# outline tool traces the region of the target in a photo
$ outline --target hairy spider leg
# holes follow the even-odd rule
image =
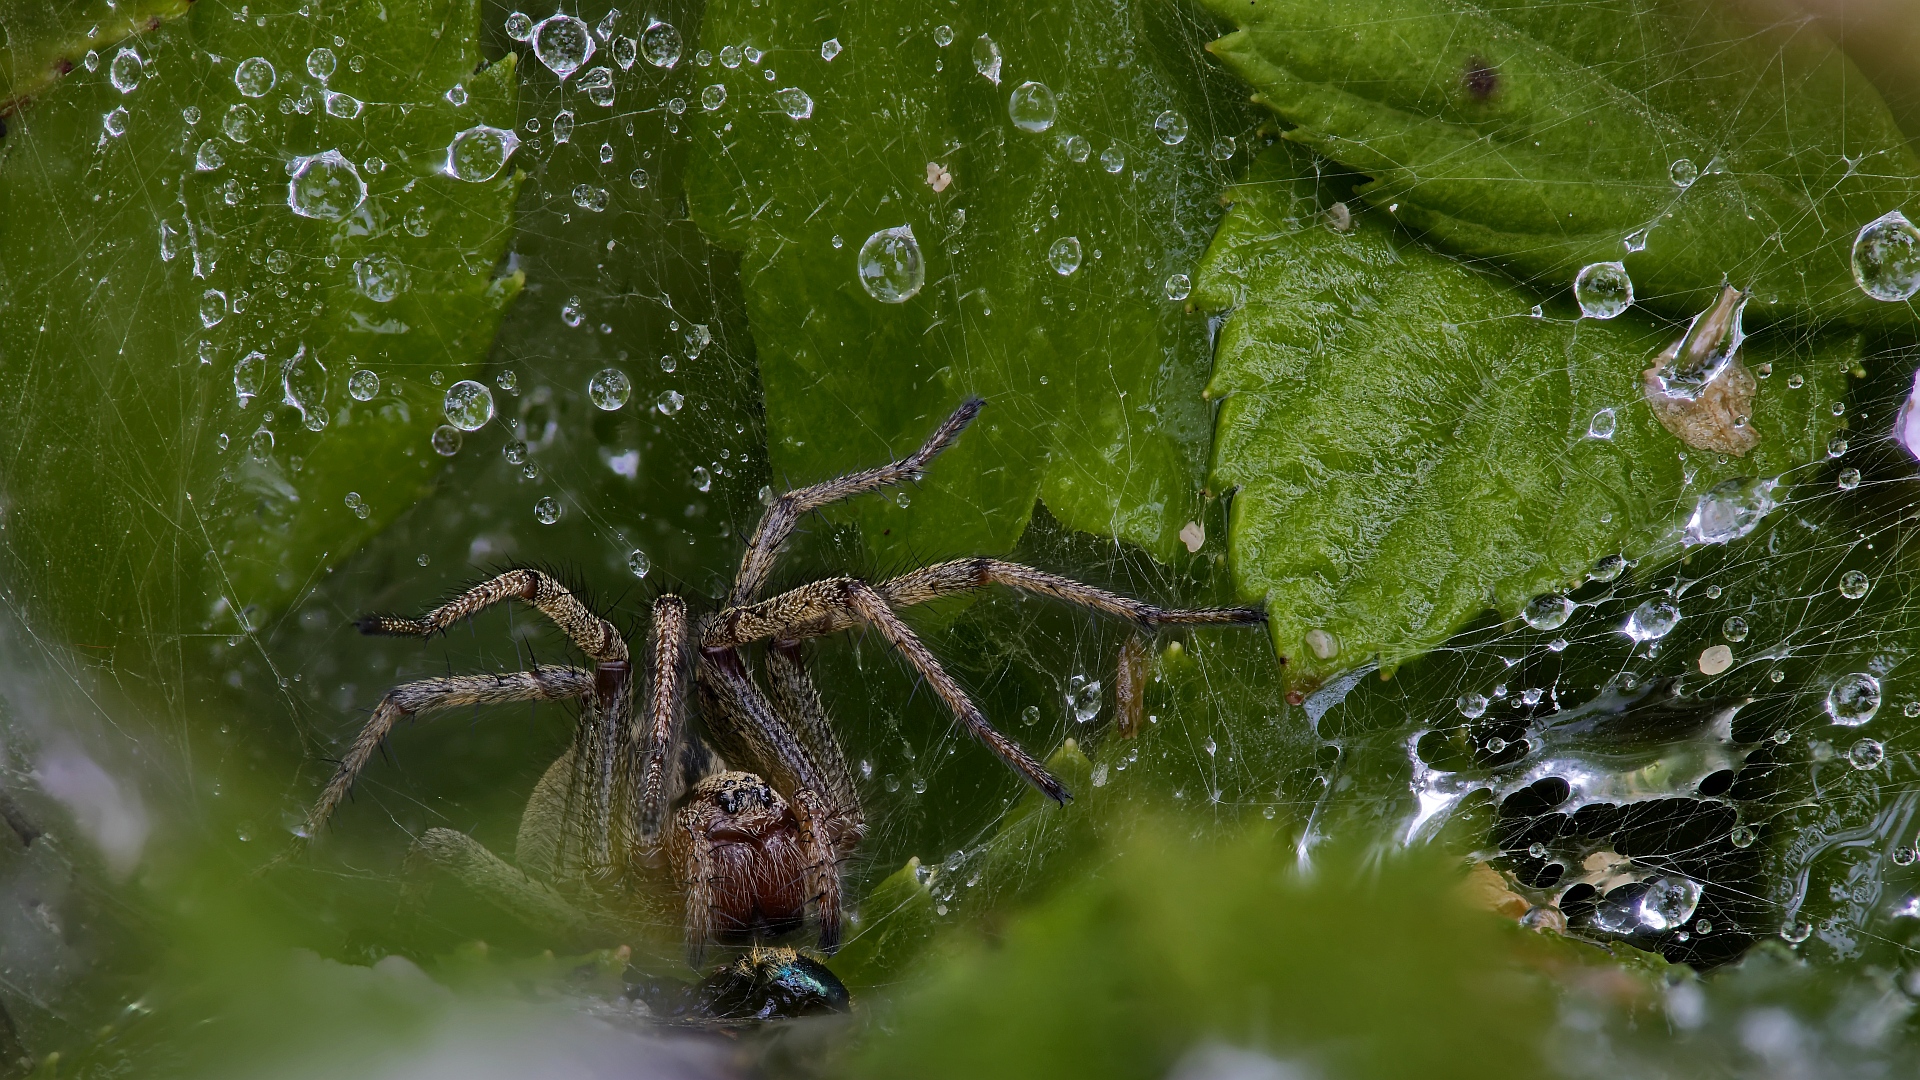
[[[755,529],[741,563],[729,601],[731,607],[753,602],[764,588],[779,551],[801,517],[828,505],[906,480],[918,479],[932,459],[949,447],[985,406],[984,399],[972,398],[962,403],[913,454],[890,464],[850,474],[784,494],[771,504]]]
[[[668,594],[657,597],[652,609],[652,629],[649,647],[650,679],[647,690],[644,727],[636,726],[631,741],[637,746],[640,769],[636,814],[638,831],[637,842],[650,849],[657,843],[673,793],[668,788],[668,769],[683,736],[690,633],[687,604],[679,597]]]
[[[357,622],[362,634],[425,637],[440,632],[494,604],[511,599],[529,603],[549,618],[586,656],[600,664],[625,662],[628,658],[628,645],[613,625],[596,615],[555,579],[541,571],[525,568],[507,571],[460,594],[416,620],[387,615],[368,615]]]
[[[594,692],[595,675],[580,668],[544,664],[526,672],[449,676],[406,683],[387,691],[351,745],[308,816],[306,836],[315,837],[347,794],[359,774],[399,718],[468,705],[563,699],[588,696]]]
[[[528,875],[525,871],[506,862],[469,835],[446,828],[427,829],[408,851],[405,901],[414,908],[424,905],[426,870],[430,867],[446,872],[467,887],[530,926],[554,928],[573,940],[583,941],[606,935],[603,929],[598,935],[594,921],[549,885]]]

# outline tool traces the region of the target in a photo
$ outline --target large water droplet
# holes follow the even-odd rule
[[[109,67],[109,80],[113,86],[123,94],[128,93],[136,88],[144,71],[144,63],[140,55],[132,48],[123,48],[118,51]]]
[[[1671,632],[1680,620],[1681,614],[1677,607],[1661,599],[1650,599],[1640,604],[1631,614],[1622,631],[1635,642],[1643,642],[1659,640]]]
[[[357,289],[367,298],[379,303],[389,303],[409,284],[409,273],[405,264],[389,253],[377,252],[355,261],[353,268]]]
[[[123,105],[114,109],[103,116],[103,127],[107,135],[117,138],[125,134],[128,129],[130,113]]]
[[[534,24],[530,17],[516,10],[507,16],[504,23],[506,33],[512,40],[521,41],[527,41],[532,35],[534,31]]]
[[[235,86],[243,96],[250,98],[260,98],[272,90],[277,80],[277,74],[272,64],[263,57],[256,56],[240,61],[236,67],[233,78]]]
[[[1169,300],[1182,301],[1188,298],[1191,293],[1191,280],[1188,274],[1176,273],[1169,276],[1163,284],[1163,290]]]
[[[534,508],[534,515],[540,523],[548,525],[557,523],[563,515],[563,509],[556,499],[550,496],[545,496],[536,501]]]
[[[478,125],[459,132],[449,144],[444,171],[449,175],[468,182],[484,182],[498,175],[508,159],[521,143],[515,132],[485,125]]]
[[[259,393],[264,379],[266,360],[265,354],[256,350],[250,352],[236,364],[233,380],[234,387],[239,407],[246,408]]]
[[[207,289],[203,294],[200,305],[200,317],[204,327],[211,328],[223,321],[228,312],[227,297],[223,291],[216,289]]]
[[[1002,55],[999,47],[987,34],[982,34],[974,41],[972,49],[972,59],[976,72],[996,86],[1000,84],[1000,76],[1002,65]]]
[[[328,81],[336,69],[337,61],[334,53],[328,48],[321,47],[311,50],[305,61],[306,69],[311,77],[323,84]]]
[[[637,578],[644,579],[651,570],[651,562],[645,552],[636,549],[630,553],[627,559],[627,566],[630,572]]]
[[[452,457],[458,455],[463,443],[463,434],[458,428],[444,424],[435,428],[430,437],[430,445],[436,454],[445,457]]]
[[[201,172],[216,171],[224,165],[224,157],[217,142],[210,139],[201,144],[195,156],[195,170]]]
[[[236,103],[229,108],[222,122],[223,133],[233,142],[243,144],[249,141],[257,129],[259,117],[258,113],[250,106],[244,103]]]
[[[624,372],[616,368],[605,368],[593,375],[588,384],[589,399],[594,406],[603,411],[617,411],[626,404],[631,394],[631,382]]]
[[[1672,162],[1669,171],[1671,181],[1678,187],[1684,189],[1689,187],[1698,179],[1699,171],[1695,164],[1690,159],[1682,157]]]
[[[1574,609],[1573,602],[1562,596],[1548,594],[1533,598],[1523,610],[1523,618],[1527,625],[1538,630],[1554,630],[1565,624]]]
[[[820,55],[823,61],[831,62],[844,48],[836,37],[823,41],[820,47]]]
[[[1615,433],[1617,424],[1616,414],[1614,408],[1608,407],[1596,411],[1590,420],[1588,432],[1588,437],[1597,439],[1610,440]]]
[[[610,50],[615,62],[623,71],[631,69],[638,58],[638,42],[632,38],[624,35],[614,39],[610,44]]]
[[[595,104],[601,107],[611,107],[615,99],[614,78],[610,69],[603,65],[594,67],[581,76],[576,85],[577,90],[583,93]]]
[[[301,414],[303,426],[310,431],[324,430],[328,420],[325,404],[327,392],[327,370],[316,355],[302,343],[293,357],[284,362],[282,368],[283,402],[296,408]]]
[[[701,95],[701,103],[704,110],[715,111],[722,107],[727,99],[727,88],[722,84],[715,83],[703,88]]]
[[[367,188],[356,167],[337,150],[329,150],[320,154],[295,158],[289,185],[288,205],[296,215],[333,222],[343,220],[365,201]]]
[[[1048,250],[1048,262],[1059,276],[1070,276],[1080,268],[1082,261],[1082,246],[1077,236],[1069,236],[1056,239]]]
[[[705,324],[692,324],[683,336],[684,350],[687,359],[697,359],[712,341],[711,329]]]
[[[662,21],[654,21],[644,30],[641,41],[641,54],[651,65],[662,68],[673,68],[681,58],[683,45],[680,33],[673,24]]]
[[[1842,575],[1838,588],[1839,592],[1848,599],[1861,599],[1869,592],[1872,583],[1866,574],[1858,570],[1849,570]]]
[[[1852,250],[1852,273],[1859,287],[1872,298],[1883,301],[1904,301],[1920,290],[1920,231],[1900,211],[1895,210],[1864,226],[1857,235]]]
[[[1865,723],[1873,717],[1881,702],[1881,687],[1877,678],[1869,673],[1857,672],[1844,675],[1833,684],[1825,700],[1825,708],[1835,723],[1847,726],[1857,726]]]
[[[462,380],[453,384],[446,392],[443,405],[446,418],[450,424],[463,431],[471,432],[482,428],[494,415],[494,402],[490,389],[482,383],[471,380]]]
[[[796,87],[788,87],[776,91],[775,98],[782,110],[792,119],[801,120],[810,118],[813,114],[814,102],[804,89]]]
[[[1603,320],[1615,318],[1632,305],[1634,299],[1632,282],[1623,264],[1619,262],[1599,262],[1585,266],[1577,275],[1574,285],[1575,297],[1584,316]]]
[[[1126,160],[1124,150],[1119,144],[1115,143],[1106,148],[1101,154],[1099,159],[1103,169],[1110,174],[1118,174],[1124,169]]]
[[[1722,624],[1722,635],[1728,641],[1737,643],[1744,641],[1748,634],[1749,628],[1747,621],[1738,615],[1728,617]]]
[[[1776,488],[1776,481],[1751,478],[1736,478],[1721,482],[1700,496],[1685,528],[1687,542],[1693,544],[1723,544],[1750,534],[1776,505],[1773,495]]]
[[[1082,676],[1075,676],[1070,682],[1067,697],[1068,710],[1077,722],[1088,723],[1097,717],[1100,710],[1102,683],[1097,680],[1088,681]]]
[[[1162,143],[1169,146],[1178,145],[1188,137],[1190,125],[1184,116],[1174,110],[1167,110],[1158,115],[1153,125],[1155,133]]]
[[[1850,747],[1846,755],[1849,762],[1856,770],[1870,770],[1881,764],[1885,755],[1883,744],[1873,739],[1861,739]]]
[[[370,400],[377,395],[380,387],[380,379],[377,373],[367,369],[360,369],[353,372],[348,379],[348,393],[355,400],[363,402]]]
[[[1689,878],[1677,877],[1658,877],[1649,882],[1647,891],[1642,896],[1637,907],[1638,922],[1648,930],[1660,932],[1684,925],[1693,916],[1702,892],[1701,886]]]
[[[857,272],[863,288],[874,298],[884,303],[904,303],[919,292],[925,281],[925,265],[922,253],[910,225],[903,225],[877,231],[868,237],[858,251]]]
[[[1015,126],[1024,131],[1038,133],[1048,130],[1055,122],[1057,107],[1055,95],[1045,84],[1035,81],[1028,81],[1021,84],[1010,94],[1008,110],[1010,118]]]
[[[325,110],[328,115],[341,119],[353,119],[359,116],[364,107],[363,102],[349,94],[327,90],[325,94]]]
[[[663,415],[672,416],[681,410],[684,405],[684,397],[680,392],[673,390],[667,390],[658,395],[655,401],[655,409]]]
[[[1488,707],[1489,702],[1485,695],[1475,692],[1471,692],[1460,696],[1456,700],[1456,706],[1463,717],[1474,719],[1484,715]]]
[[[564,80],[576,71],[594,55],[596,47],[587,24],[579,17],[558,13],[545,19],[534,28],[530,38],[536,57],[558,77]]]

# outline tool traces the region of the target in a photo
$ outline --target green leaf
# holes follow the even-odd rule
[[[1910,324],[1909,306],[1870,299],[1854,282],[1850,258],[1857,231],[1920,193],[1920,164],[1877,93],[1833,44],[1803,22],[1749,26],[1711,5],[1659,2],[1625,9],[1552,0],[1513,0],[1476,7],[1450,0],[1375,0],[1335,5],[1299,0],[1207,0],[1244,28],[1210,47],[1294,128],[1290,137],[1372,178],[1362,195],[1457,253],[1492,259],[1546,285],[1567,287],[1587,264],[1623,259],[1642,300],[1675,317],[1698,311],[1725,280],[1754,295],[1750,314],[1765,319],[1807,314],[1862,324]]]
[[[1436,646],[1489,605],[1512,615],[1531,597],[1579,583],[1598,558],[1619,553],[1630,559],[1678,548],[1680,519],[1716,484],[1745,476],[1763,480],[1824,457],[1847,370],[1858,361],[1857,338],[1750,337],[1744,361],[1760,377],[1750,416],[1758,446],[1741,458],[1688,447],[1662,427],[1647,402],[1642,373],[1676,332],[1629,313],[1606,322],[1557,308],[1529,317],[1538,296],[1407,241],[1380,210],[1355,213],[1346,232],[1331,204],[1353,178],[1318,178],[1310,154],[1283,142],[1259,159],[1204,260],[1196,301],[1208,310],[1233,309],[1221,329],[1210,396],[1222,400],[1212,476],[1215,490],[1236,488],[1228,537],[1239,591],[1267,603],[1273,640],[1298,688],[1375,659],[1385,671]],[[1603,412],[1614,422],[1611,437],[1593,437]]]
[[[83,68],[90,61],[95,65],[110,64],[112,56],[100,56],[97,50],[108,48],[133,35],[158,28],[163,22],[185,14],[193,0],[137,0],[127,3],[105,0],[62,4],[10,1],[0,5],[0,118],[5,116],[76,68]]]
[[[354,5],[311,17],[203,0],[190,15],[130,45],[139,56],[77,71],[19,115],[0,152],[0,251],[0,417],[5,417],[6,551],[44,624],[137,669],[178,663],[185,633],[233,634],[259,625],[248,609],[277,610],[419,496],[441,466],[428,437],[441,422],[444,389],[483,356],[519,276],[496,277],[519,177],[510,166],[478,183],[445,172],[454,134],[477,125],[513,126],[516,82],[512,60],[479,70],[478,5],[470,0],[419,6]],[[349,374],[365,368],[380,376],[380,393],[363,403],[348,393]],[[328,192],[311,186],[328,174],[340,183]]]
[[[1045,9],[980,1],[943,11],[937,28],[918,5],[763,5],[730,0],[708,8],[701,39],[720,59],[692,112],[696,119],[688,195],[694,218],[720,241],[743,251],[742,274],[763,379],[775,476],[810,482],[906,453],[966,394],[984,395],[991,407],[905,508],[874,499],[845,510],[881,553],[918,558],[1007,550],[1025,526],[1037,495],[1062,522],[1172,555],[1180,528],[1198,514],[1210,419],[1198,393],[1208,362],[1203,327],[1166,294],[1166,278],[1189,272],[1219,211],[1211,143],[1250,126],[1251,115],[1209,107],[1227,96],[1194,71],[1193,52],[1206,34],[1171,8],[1113,8],[1083,1]],[[856,269],[869,236],[908,226],[925,267],[924,287],[902,303],[883,302],[864,289]],[[1016,127],[1010,111],[1021,94],[1052,100],[1044,131]],[[1186,137],[1175,146],[1156,137],[1155,119],[1167,110]],[[1078,244],[1077,271],[1056,273],[1054,245]]]

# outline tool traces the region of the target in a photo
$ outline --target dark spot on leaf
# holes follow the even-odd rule
[[[1499,75],[1496,69],[1484,59],[1476,55],[1468,57],[1462,77],[1462,84],[1472,99],[1477,102],[1484,102],[1490,99],[1499,87]]]

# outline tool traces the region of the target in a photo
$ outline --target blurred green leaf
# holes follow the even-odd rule
[[[1404,240],[1381,211],[1333,209],[1352,177],[1320,177],[1309,153],[1283,142],[1258,160],[1204,261],[1195,302],[1210,310],[1232,310],[1221,328],[1211,396],[1222,400],[1212,481],[1216,491],[1237,487],[1228,537],[1241,596],[1266,602],[1274,641],[1297,687],[1375,659],[1385,671],[1437,645],[1490,605],[1511,616],[1533,596],[1577,585],[1600,557],[1678,548],[1680,517],[1717,483],[1743,477],[1765,479],[1825,456],[1845,376],[1860,352],[1857,338],[1802,339],[1783,334],[1748,339],[1745,363],[1764,372],[1751,412],[1757,447],[1742,458],[1687,447],[1661,426],[1645,399],[1641,374],[1676,333],[1631,311],[1606,322],[1556,310],[1530,318],[1534,293]]]
[[[689,197],[695,219],[717,239],[738,249],[766,395],[774,475],[808,482],[906,453],[966,394],[985,395],[992,407],[905,507],[871,500],[845,511],[887,558],[1007,551],[1025,526],[1037,495],[1066,525],[1133,542],[1164,558],[1176,551],[1178,530],[1198,513],[1210,418],[1198,394],[1208,362],[1204,331],[1165,291],[1169,275],[1188,273],[1219,211],[1211,145],[1252,125],[1193,61],[1206,32],[1171,5],[1060,4],[1043,10],[979,0],[930,16],[917,5],[760,5],[728,0],[707,9],[701,42],[721,59],[689,111],[696,119]],[[909,227],[925,285],[900,303],[882,302],[864,288],[858,270],[869,236]]]
[[[64,81],[19,115],[0,152],[0,251],[0,415],[11,434],[5,459],[7,555],[37,620],[135,671],[176,666],[187,635],[249,632],[422,494],[441,462],[429,444],[447,388],[485,353],[520,276],[493,274],[506,243],[518,175],[510,165],[475,183],[446,172],[455,134],[479,125],[512,128],[517,81],[513,61],[480,67],[477,4],[469,0],[396,9],[362,3],[319,15],[206,0],[193,13]],[[380,377],[380,392],[364,403],[348,393],[349,374],[365,368]]]
[[[1720,5],[1662,1],[1629,8],[1554,0],[1503,0],[1479,8],[1449,0],[1378,0],[1332,5],[1306,0],[1208,0],[1207,6],[1243,27],[1210,47],[1292,126],[1292,138],[1372,178],[1362,195],[1461,255],[1491,259],[1551,286],[1567,287],[1585,264],[1623,259],[1644,301],[1676,317],[1701,309],[1725,280],[1754,295],[1752,314],[1763,319],[1803,315],[1867,324],[1911,324],[1909,306],[1872,300],[1855,284],[1849,260],[1857,231],[1920,193],[1920,164],[1875,90],[1833,43],[1801,19],[1750,25]]]
[[[187,13],[192,0],[138,0],[126,4],[111,0],[90,0],[84,3],[40,3],[29,0],[10,0],[0,4],[0,117],[4,117],[74,69],[111,63],[112,55],[102,57],[96,50],[113,46],[132,35],[159,28],[163,22]]]

